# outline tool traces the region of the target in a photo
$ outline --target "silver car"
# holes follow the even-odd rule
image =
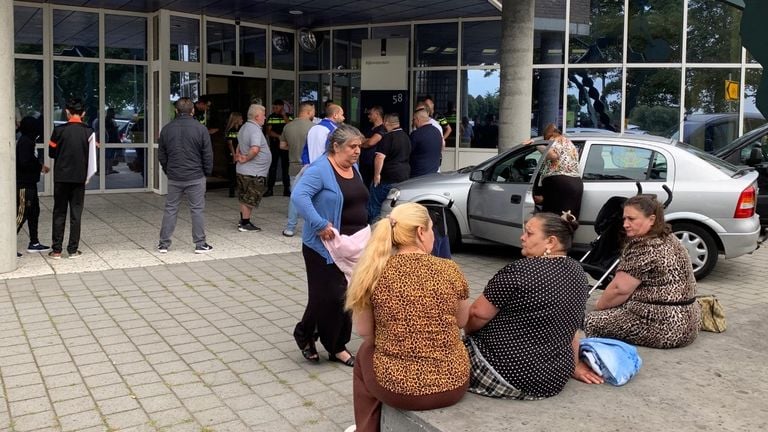
[[[687,145],[668,139],[646,135],[594,134],[582,133],[570,137],[580,152],[580,165],[584,186],[579,228],[575,234],[576,247],[584,249],[595,238],[594,221],[602,205],[612,196],[631,196],[637,193],[636,182],[641,182],[643,193],[656,194],[662,202],[667,197],[662,185],[667,185],[673,191],[673,199],[665,214],[675,233],[689,252],[696,277],[703,278],[714,268],[720,253],[729,259],[750,253],[757,249],[760,224],[755,209],[758,173],[749,168],[740,168]],[[515,147],[478,165],[447,173],[424,176],[398,184],[391,190],[382,210],[383,215],[391,211],[392,201],[443,204],[454,202],[447,214],[448,233],[452,245],[457,246],[462,241],[491,241],[519,247],[524,219],[535,210],[532,194],[533,183],[544,159],[534,145]],[[542,140],[536,144],[548,144]]]

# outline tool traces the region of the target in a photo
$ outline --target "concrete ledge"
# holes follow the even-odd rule
[[[498,400],[468,394],[459,404],[445,409],[422,412],[405,412],[386,407],[382,417],[383,430],[390,432],[433,432],[537,430],[590,431],[594,430],[647,431],[669,430],[680,431],[724,430],[737,431],[768,430],[768,323],[765,307],[759,306],[738,312],[738,316],[728,316],[729,331],[719,334],[702,332],[692,346],[673,350],[639,349],[644,364],[639,374],[623,387],[614,387],[609,385],[591,386],[571,380],[560,395],[546,400],[529,402]]]

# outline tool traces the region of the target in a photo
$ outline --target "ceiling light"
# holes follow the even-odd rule
[[[482,55],[494,55],[496,54],[498,50],[496,49],[487,48],[482,50]]]
[[[303,13],[303,11],[299,10],[289,10],[288,13],[292,15],[302,15]]]
[[[427,54],[435,53],[439,48],[435,46],[430,46],[424,50],[424,53],[429,53]]]
[[[447,47],[442,50],[443,55],[444,54],[452,54],[456,52],[457,50],[457,48],[453,47]]]

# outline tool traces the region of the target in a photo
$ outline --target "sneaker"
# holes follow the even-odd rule
[[[59,251],[52,251],[48,253],[48,256],[53,259],[61,259],[62,255],[63,254]]]
[[[68,256],[70,259],[74,259],[79,258],[82,256],[82,252],[79,250],[77,250],[77,251],[69,253]]]
[[[33,243],[35,244],[30,243],[28,246],[27,251],[29,253],[42,253],[51,251],[51,247],[38,243]]]
[[[286,237],[293,237],[295,234],[294,230],[286,229],[282,231],[282,235]]]
[[[204,254],[209,252],[213,250],[212,246],[206,243],[202,244],[204,245],[199,245],[195,247],[195,251],[193,251],[197,254]]]
[[[17,258],[23,257],[22,256],[22,254],[18,252],[17,253]]]
[[[249,222],[249,223],[243,225],[239,225],[238,227],[238,231],[243,232],[258,232],[262,229],[258,227]]]
[[[263,197],[270,197],[274,195],[274,194],[273,190],[269,189],[271,190],[267,190],[262,196]]]
[[[168,247],[160,244],[157,247],[157,251],[162,254],[164,254],[168,252]]]

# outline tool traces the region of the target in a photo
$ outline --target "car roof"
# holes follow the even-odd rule
[[[737,138],[733,141],[713,154],[717,157],[725,157],[733,151],[742,147],[746,143],[750,143],[759,137],[768,133],[768,123],[752,130]]]
[[[678,141],[673,139],[648,134],[626,133],[592,133],[585,132],[583,133],[578,133],[571,137],[572,140],[586,141],[589,140],[616,140],[621,141],[646,142],[650,141],[655,143],[676,146],[682,144]]]
[[[684,121],[687,122],[700,123],[698,122],[704,123],[716,120],[723,119],[732,119],[730,118],[738,119],[738,113],[712,113],[708,114],[690,114],[686,115]],[[762,115],[758,113],[744,112],[744,118],[755,119],[763,119]]]

